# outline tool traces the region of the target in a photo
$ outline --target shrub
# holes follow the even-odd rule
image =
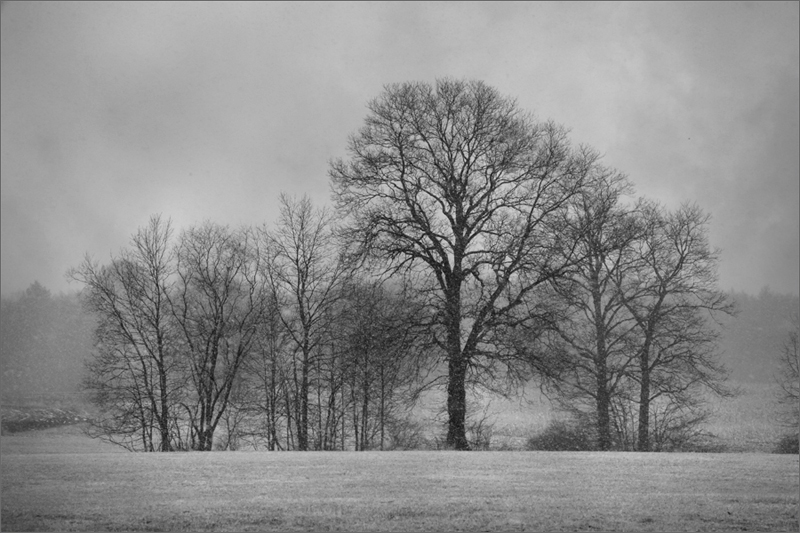
[[[785,454],[800,454],[800,439],[798,434],[789,434],[783,436],[778,442],[774,450],[774,453]]]
[[[595,440],[592,434],[583,426],[573,421],[553,420],[542,432],[529,438],[526,444],[526,449],[533,451],[589,451],[595,449]]]
[[[728,446],[717,437],[711,434],[710,434],[696,438],[683,444],[678,448],[673,449],[669,451],[681,452],[704,453],[724,453],[728,451]]]
[[[386,449],[391,450],[411,450],[430,449],[430,445],[425,437],[425,433],[423,425],[419,422],[408,418],[401,418],[400,417],[389,420],[386,427],[389,439]]]
[[[476,421],[469,423],[467,429],[467,437],[471,449],[475,451],[486,451],[490,449],[493,432],[493,424],[487,421],[486,416]]]

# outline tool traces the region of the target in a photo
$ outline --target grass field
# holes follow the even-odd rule
[[[762,454],[672,454],[497,452],[342,452],[290,453],[232,452],[158,454],[117,453],[120,449],[84,438],[76,426],[2,436],[2,531],[132,530],[165,531],[278,531],[301,530],[390,531],[729,531],[733,530],[798,531],[798,500],[800,469],[797,456]]]
[[[736,398],[722,400],[717,399],[710,402],[715,415],[711,419],[707,429],[719,438],[730,452],[771,452],[782,435],[789,431],[780,426],[778,414],[780,409],[776,406],[777,385],[768,383],[732,383],[740,391]]]

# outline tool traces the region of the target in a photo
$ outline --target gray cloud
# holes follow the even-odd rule
[[[437,3],[99,3],[25,3],[4,4],[2,20],[2,292],[23,289],[36,278],[55,291],[67,288],[62,274],[88,251],[102,259],[127,244],[129,236],[156,211],[172,217],[180,228],[207,218],[229,224],[273,222],[278,193],[310,194],[319,204],[328,200],[327,161],[345,154],[347,136],[361,126],[367,101],[379,94],[383,84],[448,76],[483,79],[543,118],[551,118],[570,127],[575,141],[589,143],[605,154],[606,162],[628,173],[640,192],[670,205],[693,200],[713,214],[712,241],[722,248],[721,285],[754,292],[767,283],[776,290],[798,293],[798,39],[797,3]]]

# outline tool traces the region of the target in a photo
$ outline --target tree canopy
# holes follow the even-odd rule
[[[349,218],[346,233],[365,259],[384,261],[391,271],[420,269],[433,279],[427,294],[436,319],[432,333],[448,364],[448,445],[458,449],[468,449],[465,433],[465,386],[469,375],[495,363],[497,352],[487,348],[502,325],[536,318],[517,312],[534,288],[564,272],[574,259],[563,233],[570,198],[578,192],[599,157],[593,150],[571,147],[565,128],[552,122],[541,122],[482,82],[444,79],[433,85],[414,83],[391,85],[369,105],[369,113],[361,130],[349,140],[349,159],[333,161],[330,172],[337,208]]]

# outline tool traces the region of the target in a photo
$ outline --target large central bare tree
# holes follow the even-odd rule
[[[483,82],[445,79],[434,84],[410,83],[387,86],[382,94],[369,104],[369,113],[361,130],[349,140],[349,160],[335,160],[329,169],[338,210],[350,220],[349,235],[366,256],[387,261],[393,270],[420,267],[433,282],[429,296],[436,320],[432,333],[447,363],[447,446],[457,449],[469,449],[465,429],[467,381],[496,361],[492,348],[493,334],[504,326],[528,318],[519,310],[533,289],[560,273],[571,258],[555,251],[570,247],[561,236],[569,199],[579,190],[597,155],[587,149],[571,149],[565,129],[551,122],[540,122]]]

